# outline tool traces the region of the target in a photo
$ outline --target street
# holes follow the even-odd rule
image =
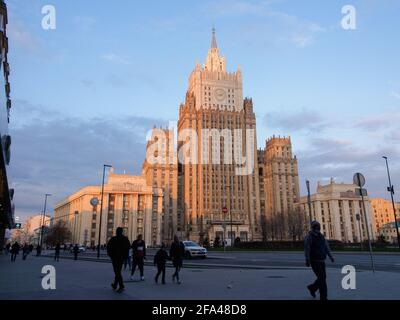
[[[134,281],[130,280],[129,270],[123,271],[126,287],[125,293],[119,294],[112,291],[110,285],[113,279],[113,272],[108,259],[103,256],[99,263],[94,252],[79,255],[81,260],[74,261],[69,253],[56,262],[50,255],[39,257],[31,255],[24,262],[20,254],[14,264],[10,262],[9,256],[0,256],[1,277],[0,282],[0,299],[181,299],[246,299],[251,300],[264,299],[271,300],[284,299],[295,300],[312,299],[304,287],[315,279],[312,271],[303,265],[301,253],[258,253],[248,252],[210,253],[210,258],[202,260],[185,260],[181,275],[183,282],[180,286],[171,282],[172,269],[167,267],[167,285],[155,284],[153,278],[157,269],[152,265],[151,249],[145,268],[145,282],[138,281],[138,271]],[[341,272],[341,268],[344,264],[351,263],[368,268],[369,256],[362,254],[336,254],[337,262],[333,265],[329,263],[328,274],[329,299],[400,299],[399,287],[400,283],[399,262],[400,255],[376,254],[376,265],[378,270],[375,274],[357,267],[356,290],[343,290],[341,283],[344,276]],[[41,270],[44,265],[54,265],[56,272],[56,290],[44,290],[41,285],[42,277]]]
[[[199,267],[230,268],[269,268],[273,267],[280,268],[300,268],[305,267],[304,256],[303,252],[257,252],[253,251],[247,252],[232,252],[228,251],[224,252],[220,252],[210,251],[207,259],[196,259],[186,260],[187,265]],[[345,265],[352,265],[358,270],[362,270],[366,271],[371,270],[371,259],[368,252],[332,252],[336,260],[334,264],[327,260],[327,266],[331,268],[341,268]],[[374,264],[377,271],[383,271],[400,272],[400,253],[379,253],[373,253]],[[82,259],[97,259],[97,252],[87,251],[78,255]],[[148,249],[148,263],[152,263],[153,257],[155,253],[156,249]],[[61,252],[62,256],[71,258],[74,256],[67,252]],[[103,251],[100,259],[104,259],[108,260],[107,254]],[[51,251],[48,251],[48,255],[55,254]]]

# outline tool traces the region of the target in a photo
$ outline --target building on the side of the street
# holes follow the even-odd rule
[[[161,231],[162,191],[147,184],[145,177],[122,174],[115,174],[112,169],[104,186],[102,218],[101,221],[101,236],[100,244],[103,245],[114,235],[117,227],[122,227],[126,236],[132,241],[141,233],[147,245],[159,245],[161,242]],[[98,186],[88,186],[81,189],[55,205],[54,212],[54,223],[60,220],[64,220],[67,224],[72,235],[71,243],[76,243],[88,246],[93,246],[98,244],[101,204],[101,197],[102,185]],[[97,198],[99,202],[93,206],[90,199]]]
[[[383,236],[384,240],[391,243],[392,244],[397,244],[398,240],[397,235],[396,224],[393,220],[392,222],[386,223],[381,226],[380,227],[378,231],[379,236]],[[398,230],[400,231],[400,220],[398,220],[397,223]]]
[[[51,217],[48,215],[43,216],[43,214],[38,214],[31,216],[26,219],[24,224],[23,224],[22,228],[25,229],[28,234],[33,234],[35,230],[39,228],[43,225],[49,227],[51,222]]]
[[[379,230],[385,225],[391,222],[395,221],[394,213],[393,209],[393,205],[391,201],[381,198],[374,198],[370,199],[375,221],[374,226],[375,233],[378,234]],[[397,219],[400,219],[400,204],[395,202],[395,207]]]
[[[356,190],[357,186],[353,184],[336,183],[333,178],[328,185],[322,185],[318,182],[316,193],[311,195],[311,203],[312,219],[321,222],[321,230],[325,235],[327,239],[334,240],[339,240],[345,242],[355,242],[366,241],[368,238],[366,225],[369,225],[370,236],[373,241],[375,238],[374,223],[374,218],[370,202],[368,197],[364,197],[364,200],[367,219],[367,223],[365,223],[362,201]],[[309,213],[308,206],[307,196],[300,198],[299,206],[305,212]],[[361,220],[356,220],[358,215]]]
[[[174,140],[174,131],[171,129],[153,128],[151,137],[147,144],[146,153],[146,158],[143,164],[142,171],[142,176],[146,178],[147,184],[156,189],[162,189],[163,193],[163,197],[161,223],[161,240],[166,243],[171,243],[178,228],[182,228],[182,223],[181,214],[178,210],[177,198],[178,198],[177,192],[178,187],[177,180],[177,174],[178,168],[176,150]]]
[[[2,250],[5,237],[6,229],[10,229],[14,228],[14,206],[12,201],[14,190],[10,190],[9,187],[10,183],[7,172],[7,168],[10,162],[11,144],[11,137],[8,130],[8,126],[10,117],[11,102],[10,95],[10,86],[9,79],[10,69],[7,56],[8,56],[8,49],[9,45],[6,28],[8,21],[7,7],[4,0],[0,0],[0,70],[1,74],[0,79],[0,140],[1,147],[0,156],[0,251]]]
[[[178,127],[178,149],[187,151],[184,147],[190,147],[190,152],[183,152],[183,162],[178,164],[178,193],[179,205],[183,213],[183,225],[180,231],[182,237],[201,242],[207,238],[211,240],[217,238],[229,240],[238,237],[243,241],[260,239],[260,213],[256,129],[256,121],[251,98],[243,99],[242,76],[240,68],[231,73],[227,71],[225,58],[220,55],[214,29],[211,44],[204,66],[197,64],[190,76],[185,103],[180,105]]]
[[[290,137],[276,137],[274,136],[266,141],[266,146],[264,150],[259,150],[259,170],[261,214],[265,216],[265,224],[274,224],[279,227],[275,233],[274,238],[289,239],[289,226],[290,222],[289,215],[295,213],[295,204],[299,202],[300,197],[299,190],[298,165],[296,156],[292,152],[292,145]]]
[[[21,229],[17,229],[13,230],[12,235],[13,240],[17,241],[21,243],[25,243],[38,244],[40,240],[40,231],[42,227],[49,228],[51,223],[52,219],[51,217],[47,215],[43,216],[43,214],[37,214],[27,218],[23,224]]]

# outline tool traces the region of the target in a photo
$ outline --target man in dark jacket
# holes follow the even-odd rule
[[[170,253],[170,258],[172,259],[173,265],[175,268],[175,272],[172,277],[174,283],[176,278],[178,284],[182,284],[179,278],[179,272],[182,267],[183,263],[184,253],[185,255],[185,249],[184,245],[175,234],[173,243],[171,244]]]
[[[11,248],[11,244],[10,243],[6,243],[8,244],[5,246],[5,252],[7,256],[10,252]]]
[[[161,273],[162,275],[162,284],[165,284],[166,263],[167,259],[169,259],[168,253],[165,250],[165,244],[163,243],[161,247],[161,249],[159,249],[154,257],[154,265],[158,265],[157,266],[158,271],[155,277],[155,282],[158,283],[158,279]]]
[[[11,261],[14,262],[16,261],[16,257],[19,253],[20,249],[20,244],[19,246],[18,242],[16,242],[12,245],[11,250]]]
[[[40,244],[38,244],[36,248],[36,253],[37,251],[36,256],[40,256],[41,254],[42,248]]]
[[[320,300],[327,300],[326,268],[325,263],[326,257],[329,256],[330,260],[334,263],[334,259],[331,253],[328,243],[323,235],[320,231],[321,227],[319,221],[313,221],[311,224],[311,230],[305,239],[305,250],[306,266],[311,267],[317,278],[315,282],[307,287],[311,295],[315,298],[315,294],[319,289],[320,296]]]
[[[78,255],[80,250],[78,244],[74,244],[76,245],[73,247],[74,260],[77,260],[78,259]]]
[[[26,259],[29,253],[29,246],[26,242],[22,248],[23,255],[22,258],[23,260],[27,260]]]
[[[131,280],[135,279],[134,278],[134,273],[136,269],[137,265],[139,267],[140,273],[141,281],[144,281],[144,261],[146,258],[146,246],[141,234],[139,234],[137,238],[132,244],[132,251],[133,257],[131,275]]]
[[[55,249],[55,253],[54,260],[58,262],[59,260],[61,247],[60,243],[57,243]]]
[[[116,236],[112,237],[109,241],[107,245],[107,254],[111,259],[115,276],[114,281],[111,285],[114,290],[116,290],[118,284],[119,286],[117,292],[121,293],[124,289],[124,285],[122,275],[121,273],[124,260],[126,259],[129,253],[130,243],[127,237],[123,235],[123,230],[120,226],[116,230]]]

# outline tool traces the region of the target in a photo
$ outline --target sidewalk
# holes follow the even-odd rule
[[[153,280],[155,272],[155,267],[145,267],[145,281],[126,281],[126,291],[120,295],[112,291],[110,286],[113,276],[111,264],[86,261],[61,260],[57,263],[49,258],[38,258],[30,255],[25,262],[19,256],[14,264],[9,261],[9,257],[0,256],[0,299],[129,299],[193,299],[197,300],[206,299],[231,299],[268,300],[287,299],[294,300],[311,299],[304,287],[315,279],[311,270],[237,270],[207,269],[197,268],[183,269],[181,273],[183,284],[179,285],[171,282],[172,269],[167,267],[167,285],[156,285]],[[343,276],[338,269],[328,269],[329,299],[400,299],[400,273],[378,272],[374,274],[368,271],[357,272],[357,290],[344,290],[340,287]],[[54,265],[56,269],[56,290],[43,290],[41,286],[41,268],[45,265]],[[123,273],[124,279],[129,279],[129,271]]]

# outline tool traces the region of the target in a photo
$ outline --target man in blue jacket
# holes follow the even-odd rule
[[[326,268],[325,262],[327,255],[333,263],[334,259],[332,255],[330,250],[329,245],[324,236],[320,231],[321,227],[319,221],[313,221],[311,224],[311,230],[305,239],[305,250],[306,266],[311,267],[317,278],[315,282],[307,287],[312,297],[316,297],[316,293],[319,289],[320,296],[320,300],[327,300]]]

